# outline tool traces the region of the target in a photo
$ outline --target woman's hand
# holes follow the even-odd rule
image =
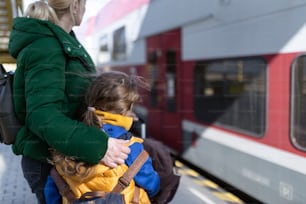
[[[117,167],[119,165],[124,163],[126,158],[127,158],[130,151],[129,147],[128,147],[123,144],[125,144],[129,141],[112,138],[109,138],[108,141],[108,147],[106,153],[102,159],[101,162],[102,163],[105,165],[110,167],[113,168]]]

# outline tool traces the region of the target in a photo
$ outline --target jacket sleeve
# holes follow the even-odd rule
[[[150,197],[151,197],[155,196],[158,192],[160,188],[160,179],[158,174],[154,169],[152,163],[152,159],[149,157],[145,163],[143,165],[137,174],[135,175],[134,180],[137,185],[145,189],[149,196]],[[130,146],[131,152],[128,156],[128,159],[126,160],[127,166],[128,164],[129,168],[136,159],[144,148],[143,149],[143,145],[140,143],[136,142]]]
[[[38,136],[43,141],[51,147],[56,149],[64,154],[75,157],[91,164],[97,164],[106,152],[108,138],[106,134],[96,128],[87,126],[83,123],[72,119],[68,117],[68,112],[69,100],[66,94],[66,80],[65,76],[66,58],[59,44],[54,39],[52,43],[49,40],[45,42],[38,42],[37,47],[41,48],[41,43],[45,43],[46,50],[35,49],[35,42],[32,46],[31,51],[24,59],[26,69],[24,70],[25,88],[26,108],[27,112],[26,119],[26,125],[29,130]]]

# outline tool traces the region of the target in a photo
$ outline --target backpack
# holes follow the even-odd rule
[[[7,72],[4,68],[2,64],[0,64],[0,142],[9,145],[9,144],[13,144],[15,141],[15,137],[21,126],[21,125],[16,116],[13,101],[12,86],[13,84],[14,72],[11,71]]]
[[[57,188],[62,196],[64,196],[70,203],[75,204],[125,204],[124,196],[120,193],[130,184],[130,182],[135,176],[140,169],[149,157],[148,153],[144,149],[124,174],[120,178],[115,186],[111,192],[96,191],[84,193],[80,198],[76,197],[73,192],[70,188],[69,185],[64,179],[58,172],[55,167],[52,168],[50,174],[52,178],[48,177],[48,181],[45,187],[44,191],[46,198],[47,203],[53,203],[55,202],[54,198],[56,197],[56,201],[58,196],[54,192],[54,188]],[[132,203],[139,203],[140,189],[135,186],[135,190],[133,199]]]
[[[158,173],[160,177],[160,190],[158,194],[154,196],[151,200],[152,204],[165,204],[170,202],[173,198],[178,188],[180,181],[180,176],[176,173],[176,169],[174,161],[167,147],[160,142],[151,138],[145,138],[143,144],[145,149],[149,154],[152,159],[153,167]]]

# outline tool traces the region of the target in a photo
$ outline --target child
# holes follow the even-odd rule
[[[135,137],[128,131],[132,126],[134,114],[132,110],[135,102],[139,101],[138,87],[144,84],[140,77],[130,76],[121,72],[109,71],[111,72],[104,72],[95,79],[90,86],[85,96],[85,101],[88,108],[84,115],[84,122],[90,126],[94,126],[106,132],[111,137],[129,141],[127,144],[131,150],[124,164],[112,169],[102,164],[92,166],[79,162],[73,158],[67,157],[57,152],[53,152],[53,161],[57,170],[67,182],[74,193],[78,197],[89,191],[99,191],[110,192],[114,187],[119,179],[138,156],[144,148],[142,144],[143,140],[141,138]],[[149,158],[142,167],[131,182],[129,186],[124,189],[123,194],[126,203],[131,203],[134,195],[135,186],[140,187],[139,203],[151,203],[149,199],[158,193],[160,186],[160,179],[158,173],[153,169],[151,157]],[[67,201],[64,198],[64,203]]]

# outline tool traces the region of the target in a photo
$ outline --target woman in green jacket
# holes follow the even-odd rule
[[[17,117],[24,125],[17,135],[13,150],[16,155],[22,155],[22,168],[25,177],[40,203],[45,203],[43,189],[51,167],[47,160],[49,156],[49,148],[53,148],[66,155],[72,156],[82,161],[92,164],[102,163],[111,167],[115,167],[119,164],[123,164],[131,149],[123,145],[124,141],[111,138],[97,128],[87,126],[81,122],[78,112],[82,112],[83,96],[90,82],[89,75],[95,73],[95,67],[89,55],[76,38],[72,30],[72,26],[79,26],[83,18],[86,0],[49,0],[47,5],[44,1],[41,2],[43,6],[48,6],[49,14],[46,19],[38,19],[34,16],[21,17],[14,19],[9,45],[10,54],[17,59],[17,67],[14,80],[14,100]],[[26,13],[31,14],[31,6]]]

